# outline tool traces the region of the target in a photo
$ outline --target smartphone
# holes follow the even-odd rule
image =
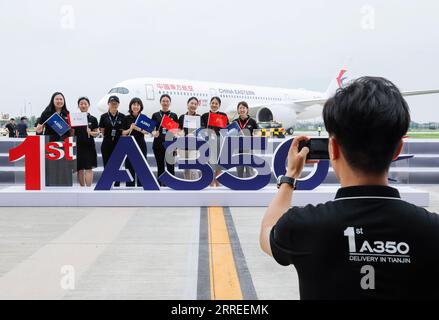
[[[308,147],[310,151],[307,156],[307,160],[329,160],[328,143],[329,139],[327,138],[311,138],[310,140],[306,141],[301,141],[299,144],[299,152],[304,146]]]

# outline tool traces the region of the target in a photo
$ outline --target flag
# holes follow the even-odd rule
[[[88,126],[88,116],[87,112],[81,112],[79,113],[70,113],[68,117],[69,121],[69,125],[72,127]]]
[[[211,112],[209,115],[208,126],[223,128],[226,128],[227,126],[228,120],[227,116],[222,114],[214,113]]]
[[[234,121],[225,128],[226,129],[220,130],[220,134],[225,137],[232,136],[239,136],[240,132],[241,134],[241,129],[237,122]]]
[[[228,125],[226,129],[227,129],[228,133],[226,134],[230,135],[232,134],[236,134],[238,135],[241,131],[241,129],[238,123],[234,121],[229,125]]]
[[[197,129],[201,127],[200,122],[200,117],[198,116],[193,116],[185,115],[184,117],[184,121],[183,128],[193,129]]]
[[[178,130],[179,126],[180,125],[167,115],[164,115],[162,119],[161,126],[166,129],[170,131]]]
[[[205,128],[199,128],[197,129],[193,132],[193,134],[194,136],[201,139],[206,140],[206,137],[199,134],[203,131],[204,133]]]
[[[70,130],[70,127],[58,113],[54,113],[45,123],[45,124],[50,126],[59,136],[63,136],[66,132]]]
[[[151,133],[153,132],[156,126],[156,122],[145,115],[141,114],[140,113],[136,120],[135,125],[141,129]]]

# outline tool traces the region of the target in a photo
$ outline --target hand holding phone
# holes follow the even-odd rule
[[[300,141],[299,146],[299,152],[304,146],[308,147],[310,151],[309,152],[307,156],[307,160],[329,160],[329,156],[328,145],[329,139],[327,138],[311,138],[310,140],[306,141]]]

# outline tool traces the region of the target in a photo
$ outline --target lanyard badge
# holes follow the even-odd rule
[[[241,129],[244,129],[247,125],[250,119],[250,117],[245,123],[243,126],[241,123],[241,121],[240,118],[238,122]]]
[[[114,141],[114,140],[116,136],[117,130],[115,128],[117,122],[118,114],[119,113],[117,113],[115,118],[113,122],[113,120],[109,112],[108,111],[109,120],[111,124],[112,128],[111,133],[112,140]]]
[[[161,133],[165,135],[167,134],[168,130],[166,128],[162,127],[161,128]],[[162,120],[163,118],[163,114],[161,110],[160,113]]]

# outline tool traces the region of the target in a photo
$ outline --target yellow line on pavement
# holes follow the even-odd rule
[[[242,300],[243,298],[239,280],[227,227],[224,215],[224,209],[221,207],[208,207],[208,214],[209,242],[209,259],[210,277],[211,299],[214,300]]]

